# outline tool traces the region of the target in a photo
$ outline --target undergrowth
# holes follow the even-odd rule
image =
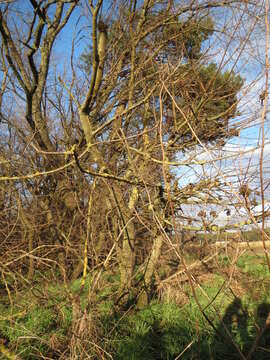
[[[22,359],[41,359],[45,356],[57,360],[70,345],[73,313],[71,300],[73,296],[80,296],[81,315],[86,311],[95,313],[96,338],[91,340],[104,350],[103,357],[107,359],[106,351],[115,359],[123,360],[127,359],[142,360],[176,359],[181,353],[181,359],[241,359],[238,349],[247,355],[256,340],[258,344],[251,357],[257,360],[269,359],[270,329],[265,327],[267,315],[270,314],[270,287],[262,284],[267,273],[264,261],[248,255],[238,260],[237,265],[240,271],[247,275],[251,286],[260,295],[254,296],[254,292],[247,290],[240,300],[228,287],[223,274],[216,274],[199,286],[195,286],[195,294],[200,305],[200,309],[189,286],[182,287],[189,301],[182,305],[154,300],[146,307],[139,310],[134,306],[127,311],[116,306],[114,296],[119,283],[119,275],[104,273],[102,280],[102,285],[95,295],[95,300],[89,304],[89,286],[92,278],[88,278],[87,286],[82,289],[80,280],[76,280],[67,287],[56,283],[43,284],[22,293],[7,305],[7,299],[0,304],[0,338],[4,340],[8,348]],[[88,345],[93,358],[99,359],[92,346]]]

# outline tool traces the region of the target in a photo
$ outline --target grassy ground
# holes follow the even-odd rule
[[[237,238],[240,241],[249,241],[251,242],[256,241],[260,241],[261,237],[261,233],[259,230],[255,229],[250,229],[252,230],[242,231],[240,235],[237,231],[231,232],[223,232],[219,234],[218,240],[220,241],[224,241]],[[217,234],[215,233],[209,233],[207,234],[203,233],[199,233],[195,236],[198,242],[207,240],[210,244],[211,242],[215,243],[217,240]],[[264,230],[268,237],[269,235],[270,237],[270,228],[268,228]]]
[[[7,279],[10,293],[5,293],[2,287],[2,296],[0,304],[0,347],[2,359],[11,358],[11,353],[21,359],[131,359],[137,360],[180,359],[243,359],[241,352],[249,359],[261,360],[270,358],[270,279],[265,260],[261,255],[251,254],[244,254],[234,263],[233,257],[222,255],[209,265],[194,272],[193,290],[187,281],[181,281],[177,278],[157,290],[153,299],[147,307],[139,310],[133,305],[131,296],[130,307],[121,308],[114,303],[119,280],[118,275],[111,272],[103,273],[99,289],[95,294],[91,293],[89,285],[82,288],[79,280],[67,286],[60,285],[56,280],[46,281],[43,276],[37,276],[34,283],[23,286],[15,292],[14,278]],[[75,322],[76,313],[80,315]],[[91,277],[87,283],[91,285]]]

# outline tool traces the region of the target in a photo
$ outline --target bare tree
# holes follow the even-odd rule
[[[168,1],[115,2],[66,0],[50,1],[3,2],[0,7],[1,65],[0,113],[3,130],[1,134],[1,181],[9,190],[9,199],[4,191],[4,185],[0,188],[0,206],[7,207],[12,231],[4,234],[10,250],[2,268],[6,271],[12,263],[21,267],[27,257],[28,280],[33,277],[37,266],[59,266],[65,284],[82,276],[82,287],[87,280],[87,272],[95,272],[88,301],[92,303],[103,267],[116,267],[120,275],[120,285],[114,300],[116,304],[126,304],[131,296],[139,306],[144,306],[151,298],[157,268],[163,249],[170,249],[182,266],[192,287],[192,277],[184,258],[185,244],[192,241],[196,230],[215,235],[232,228],[249,225],[263,219],[262,238],[264,242],[264,222],[267,212],[258,215],[253,212],[256,188],[252,183],[251,165],[237,171],[225,167],[227,162],[242,154],[238,149],[234,155],[226,153],[226,145],[254,122],[245,99],[254,91],[256,81],[245,82],[239,67],[243,67],[261,22],[263,11],[259,4],[233,0],[192,2]],[[243,222],[217,224],[220,211],[240,213],[240,208],[244,208],[246,217]],[[262,205],[264,210],[263,139],[260,170]],[[62,43],[70,42],[65,60],[59,65],[59,52],[64,52]],[[262,128],[267,111],[267,80],[266,82]],[[73,325],[75,332],[83,315],[76,312]],[[19,237],[23,258],[14,245]],[[78,309],[77,300],[70,295],[75,313]],[[69,35],[71,27],[75,29],[72,40]],[[1,219],[4,225],[9,221],[5,215]],[[190,235],[186,242],[185,231]]]

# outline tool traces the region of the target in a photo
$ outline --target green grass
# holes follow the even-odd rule
[[[241,236],[243,241],[260,241],[261,239],[261,232],[255,229],[250,230],[241,232]],[[197,241],[202,241],[203,243],[206,241],[211,242],[215,242],[217,239],[217,234],[215,233],[202,233],[196,235]],[[235,232],[225,232],[219,234],[219,241],[224,241],[226,240],[235,238],[236,236]],[[267,235],[270,235],[270,229],[268,228],[264,230]]]
[[[270,275],[269,274],[269,270],[266,261],[265,257],[261,256],[249,255],[247,255],[240,257],[237,262],[237,265],[243,272],[248,274],[259,279],[265,278]]]
[[[183,318],[183,314],[178,306],[174,304],[162,304],[153,302],[145,308],[127,317],[119,328],[118,336],[119,340],[114,342],[115,350],[115,359],[147,359],[152,360],[157,359],[170,359],[176,356],[190,338],[189,329],[184,325]]]
[[[241,285],[246,290],[241,299],[235,298],[227,285],[225,278],[222,274],[213,274],[199,286],[195,286],[196,296],[204,312],[203,316],[188,284],[182,288],[189,301],[182,306],[172,303],[163,303],[155,300],[143,309],[138,310],[134,308],[126,313],[115,307],[113,298],[119,283],[119,274],[103,273],[101,284],[94,301],[86,310],[94,314],[97,337],[89,340],[98,341],[98,345],[113,355],[113,359],[154,360],[163,359],[167,360],[174,359],[184,351],[180,359],[241,359],[223,327],[222,322],[227,326],[233,340],[240,350],[247,354],[257,334],[257,325],[263,325],[268,309],[270,312],[270,288],[264,257],[245,255],[238,260],[237,267],[242,272]],[[60,344],[57,352],[52,353],[50,340],[53,336],[65,349],[69,344],[71,336],[72,316],[72,306],[68,296],[80,296],[82,314],[86,308],[91,277],[82,290],[80,280],[73,282],[67,290],[61,283],[52,283],[47,286],[37,285],[35,291],[26,290],[13,299],[13,305],[5,306],[0,304],[1,319],[0,324],[0,337],[7,340],[9,349],[20,355],[21,359],[39,359],[47,355],[57,359],[61,350]],[[270,342],[270,333],[266,331],[262,337],[259,344],[261,348],[267,347]],[[269,353],[257,349],[253,358],[257,360],[269,359]],[[230,263],[229,258],[222,257],[218,260],[225,266]],[[94,354],[93,347],[89,346],[89,353]],[[100,358],[97,353],[93,358]],[[190,344],[189,348],[185,349]]]
[[[8,340],[12,348],[18,352],[23,359],[36,359],[35,355],[32,351],[34,347],[37,351],[46,352],[47,348],[46,344],[51,334],[57,332],[61,333],[61,328],[57,328],[57,322],[56,315],[53,310],[42,306],[33,306],[29,311],[19,312],[20,309],[16,307],[12,309],[1,309],[2,318],[6,316],[7,320],[1,322],[0,331],[2,336]]]

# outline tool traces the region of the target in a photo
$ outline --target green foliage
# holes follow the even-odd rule
[[[184,323],[180,308],[174,304],[164,304],[152,303],[149,306],[135,314],[128,317],[121,325],[121,330],[118,335],[123,339],[117,342],[116,359],[163,359],[167,359],[174,358],[181,350],[189,337],[189,332]]]
[[[175,98],[179,106],[183,109],[185,113],[191,113],[191,117],[190,121],[197,135],[202,142],[210,142],[238,135],[238,133],[229,128],[229,119],[236,115],[237,95],[243,84],[242,78],[232,72],[227,72],[223,73],[217,68],[216,64],[212,63],[208,65],[197,65],[196,72],[191,68],[189,64],[179,67],[178,73],[179,81],[174,84],[172,91],[176,96]],[[183,126],[184,118],[179,114],[174,125],[174,129],[185,143],[190,144],[190,140],[193,140],[193,134],[188,126]],[[183,77],[185,80],[185,84],[183,87]],[[170,101],[167,108],[171,107]]]
[[[236,95],[241,88],[243,84],[243,80],[239,75],[235,75],[234,72],[228,71],[221,73],[217,68],[216,64],[212,63],[206,67],[201,67],[199,70],[199,81],[207,88],[209,88],[211,82],[210,92],[207,99],[202,107],[211,121],[219,123],[221,120],[224,126],[229,124],[227,123],[224,124],[224,120],[228,119],[234,116],[236,111],[236,106],[237,100]],[[200,88],[198,85],[198,90]]]
[[[229,120],[236,115],[237,95],[243,84],[243,79],[232,71],[222,72],[216,64],[205,60],[203,49],[204,43],[210,38],[214,31],[214,23],[212,18],[204,16],[195,20],[189,20],[171,16],[168,21],[168,14],[166,10],[153,8],[148,14],[144,25],[145,29],[153,29],[137,43],[135,65],[140,70],[136,72],[136,88],[134,92],[134,96],[141,94],[145,89],[145,81],[150,88],[158,79],[158,74],[164,63],[178,64],[173,74],[173,78],[167,80],[167,85],[170,92],[179,106],[189,119],[189,122],[202,142],[210,142],[238,135],[237,131],[228,128]],[[169,137],[177,135],[179,141],[185,148],[191,145],[197,144],[190,129],[181,113],[176,111],[177,118],[173,120],[171,116],[172,104],[170,96],[166,95],[163,100],[164,109],[169,115],[164,118],[164,135]],[[110,64],[113,59],[121,54],[129,48],[131,40],[125,24],[126,13],[123,9],[121,17],[110,24],[109,44],[106,63]],[[117,89],[121,92],[127,88],[132,65],[130,56],[128,52],[120,70],[119,68]],[[145,104],[137,109],[137,115],[134,119],[136,129],[144,123],[154,121],[151,114],[158,110],[158,101],[149,101],[148,107],[149,113],[145,117]],[[82,66],[89,72],[91,61],[91,48],[87,48],[81,56]],[[154,54],[155,48],[160,48],[155,55],[155,62],[146,62],[144,54],[149,52],[149,48]],[[133,19],[133,25],[138,21]],[[155,28],[152,24],[159,24]],[[159,97],[159,92],[154,95]],[[159,47],[162,42],[163,46]]]
[[[250,315],[239,299],[232,300],[227,297],[226,301],[219,301],[215,303],[222,315],[222,322],[217,320],[211,313],[210,309],[204,311],[216,327],[216,331],[210,326],[193,300],[190,304],[181,308],[175,304],[161,304],[153,303],[144,309],[129,317],[123,321],[118,329],[117,340],[115,338],[115,346],[116,348],[115,359],[174,359],[183,351],[182,359],[241,359],[232,341],[233,340],[244,354],[247,354],[251,347],[256,336],[255,320],[252,314]],[[259,359],[267,359],[266,353],[259,350],[255,352]],[[261,340],[261,344],[267,343],[270,334],[266,333]],[[258,308],[266,308],[265,313],[269,308],[270,304],[261,304]],[[208,286],[209,293],[215,294],[217,287],[211,289],[211,285]],[[261,316],[261,323],[264,324],[265,317]],[[225,330],[223,324],[225,324],[230,335]],[[186,348],[190,343],[190,348]]]
[[[257,304],[255,315],[251,307],[246,306],[239,298],[235,298],[226,308],[222,321],[218,326],[217,331],[213,337],[210,349],[211,354],[214,359],[241,359],[240,355],[233,343],[234,342],[246,357],[251,349],[258,334],[258,326],[262,327],[260,331],[264,328],[266,319],[270,309],[270,303],[263,303]],[[270,334],[268,330],[262,333],[261,334],[258,345],[253,354],[252,359],[268,359],[269,355],[260,346],[269,342]],[[226,331],[224,326],[224,324],[226,327]]]
[[[241,257],[240,257],[237,262],[237,266],[242,269],[243,272],[253,276],[259,279],[265,278],[269,276],[269,270],[266,261],[265,257],[259,256],[250,255],[246,255]]]
[[[192,60],[196,60],[200,58],[201,54],[201,49],[203,42],[209,38],[213,32],[214,28],[213,20],[209,17],[195,21],[195,20],[182,21],[178,18],[173,21],[165,26],[162,30],[163,34],[163,41],[168,40],[168,48],[166,49],[168,53],[173,53],[177,52],[177,47],[184,51],[184,55],[187,59]]]
[[[224,278],[221,274],[211,275],[208,281],[203,282],[200,287],[195,288],[197,298],[206,316],[214,324],[216,331],[212,328],[199,308],[188,284],[183,289],[189,300],[183,307],[173,303],[165,303],[154,301],[140,311],[134,307],[126,313],[115,306],[113,295],[117,289],[119,281],[119,275],[106,272],[102,275],[100,290],[96,293],[96,303],[91,310],[95,315],[95,321],[100,343],[98,344],[112,355],[114,359],[153,360],[173,360],[183,351],[182,359],[241,359],[238,354],[222,324],[225,324],[233,340],[244,354],[248,353],[257,335],[257,324],[263,328],[270,305],[270,288],[261,277],[265,270],[265,262],[263,258],[247,255],[240,257],[237,264],[248,277],[249,281],[253,279],[252,287],[254,292],[248,290],[241,300],[233,297],[232,293],[224,284]],[[52,350],[49,345],[49,341],[52,336],[56,336],[60,344],[69,343],[72,318],[72,307],[66,296],[67,289],[61,284],[55,283],[46,288],[47,301],[42,302],[29,295],[29,291],[22,294],[13,306],[6,307],[2,305],[0,309],[2,318],[6,320],[0,322],[0,335],[9,341],[8,345],[10,349],[20,354],[21,359],[37,359],[39,352],[44,356],[50,356]],[[70,284],[68,291],[80,295],[82,309],[86,307],[89,282],[85,289],[81,289],[80,281],[76,281]],[[260,346],[266,348],[270,337],[270,333],[266,331],[260,340]],[[255,353],[257,360],[267,360],[266,353],[258,348]],[[218,318],[216,310],[218,310],[221,318]],[[229,261],[225,256],[222,261]],[[256,282],[257,276],[262,280]],[[253,295],[259,293],[259,298]],[[90,347],[87,351],[91,352]]]
[[[99,302],[97,306],[98,307],[98,311],[101,317],[111,316],[113,313],[114,304],[113,300],[106,300],[108,301]]]
[[[72,309],[67,299],[66,289],[62,284],[54,282],[46,288],[40,284],[31,290],[22,291],[15,300],[15,304],[8,307],[1,306],[0,310],[3,321],[0,321],[0,335],[7,340],[9,345],[10,350],[20,354],[21,359],[34,360],[38,358],[40,353],[46,355],[52,350],[50,344],[50,338],[53,337],[55,341],[60,343],[64,341],[70,330],[72,319]],[[72,285],[70,291],[76,291],[77,287],[77,283]]]
[[[219,264],[226,265],[230,265],[231,261],[229,257],[224,255],[219,255],[218,260]]]
[[[243,84],[243,79],[232,71],[228,71],[222,72],[218,66],[214,63],[205,62],[202,52],[203,43],[210,37],[214,30],[214,25],[211,18],[205,18],[201,20],[181,22],[177,20],[165,28],[163,34],[164,38],[170,39],[167,46],[163,50],[164,54],[162,58],[170,58],[172,52],[178,64],[184,48],[184,57],[182,64],[174,74],[174,78],[172,84],[168,85],[170,91],[178,105],[188,117],[194,131],[202,142],[210,142],[239,135],[235,129],[229,129],[229,119],[233,118],[237,113],[237,95]],[[197,141],[190,130],[189,126],[185,125],[185,119],[182,115],[182,112],[177,113],[177,118],[173,122],[170,115],[172,107],[170,96],[163,102],[167,109],[169,115],[166,119],[166,125],[168,133],[177,134],[181,143],[187,147],[198,142]]]
[[[39,351],[44,352],[48,351],[47,341],[51,333],[54,333],[57,327],[56,322],[56,315],[52,309],[36,305],[31,308],[26,308],[21,312],[19,307],[6,309],[2,314],[7,320],[0,322],[0,331],[3,337],[7,339],[13,348],[20,352],[21,356],[25,359],[36,359],[35,351]]]

